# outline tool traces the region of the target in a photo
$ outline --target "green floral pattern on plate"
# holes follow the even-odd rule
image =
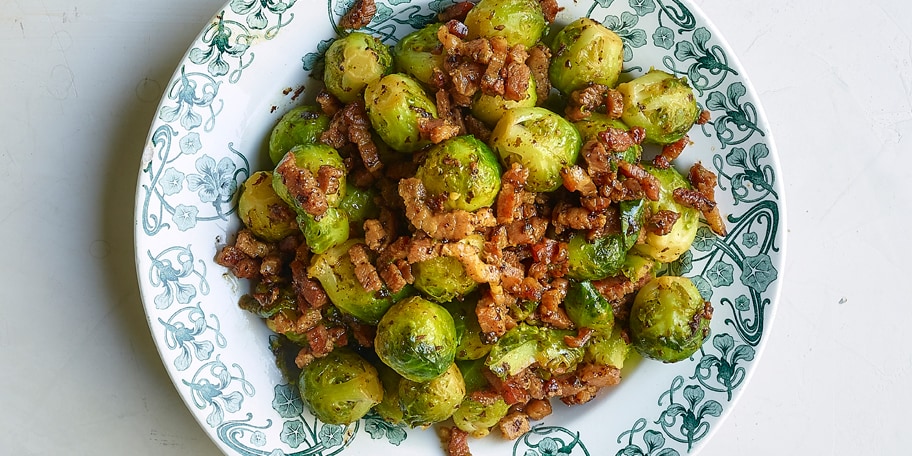
[[[289,385],[272,364],[268,330],[254,318],[235,305],[245,286],[213,263],[214,253],[240,225],[234,214],[237,188],[255,170],[264,167],[261,144],[278,117],[297,101],[284,95],[294,86],[311,95],[316,84],[305,75],[320,70],[322,56],[337,32],[337,22],[355,0],[331,0],[320,4],[290,0],[231,0],[203,29],[165,89],[142,159],[136,194],[136,263],[150,328],[164,362],[180,394],[203,427],[226,454],[252,456],[367,454],[395,452],[405,455],[443,454],[435,433],[392,426],[373,413],[348,427],[321,423],[308,413],[295,386]],[[689,276],[715,308],[711,337],[691,359],[671,365],[642,361],[615,390],[582,407],[557,411],[512,443],[494,437],[471,442],[473,454],[510,454],[522,456],[611,454],[662,456],[693,454],[715,429],[744,385],[766,338],[775,307],[784,250],[782,185],[768,128],[744,73],[713,27],[689,2],[680,0],[596,0],[562,3],[561,24],[583,15],[600,21],[624,38],[625,73],[632,77],[654,67],[688,78],[712,119],[690,134],[695,144],[687,150],[687,159],[710,163],[719,177],[717,198],[727,218],[729,234],[720,238],[701,226],[692,249],[667,267],[666,273]],[[377,14],[365,30],[392,44],[405,33],[429,23],[454,0],[377,0]]]

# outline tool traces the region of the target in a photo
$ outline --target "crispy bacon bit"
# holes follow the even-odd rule
[[[614,89],[609,89],[606,93],[605,99],[606,115],[610,118],[615,119],[619,119],[623,113],[624,103],[624,97],[620,92]],[[642,141],[641,140],[636,142],[638,143]]]
[[[449,433],[446,446],[446,451],[448,456],[471,456],[468,444],[468,433],[456,427],[449,428]]]
[[[666,169],[670,166],[672,161],[678,157],[682,153],[684,149],[690,142],[689,137],[685,136],[674,143],[664,145],[660,154],[655,157],[653,161],[654,166],[661,169]]]
[[[440,250],[441,255],[453,257],[459,260],[469,277],[476,282],[481,283],[487,283],[498,282],[501,276],[500,270],[497,266],[488,264],[482,261],[480,257],[480,252],[474,247],[468,244],[459,242],[444,244]]]
[[[377,148],[373,141],[371,133],[371,124],[362,101],[357,101],[349,104],[334,113],[328,129],[321,134],[320,142],[338,149],[350,143],[356,146],[367,170],[372,174],[377,174],[384,164],[380,161]]]
[[[561,305],[566,295],[567,289],[569,282],[565,279],[555,279],[552,283],[553,288],[549,289],[542,294],[541,302],[538,308],[538,311],[541,321],[559,329],[565,329],[573,327],[573,323],[569,318]]]
[[[389,234],[378,219],[369,219],[364,222],[363,227],[365,234],[365,242],[371,250],[377,251],[389,244],[390,241]]]
[[[306,168],[298,168],[296,164],[293,156],[288,155],[279,163],[274,172],[281,177],[283,183],[286,187],[290,196],[298,203],[305,212],[315,217],[319,217],[323,215],[328,208],[326,194],[321,190],[318,182],[314,175]]]
[[[466,114],[463,119],[466,131],[467,134],[471,134],[481,141],[487,143],[490,138],[491,130],[480,120],[470,114]]]
[[[446,26],[449,33],[461,39],[463,39],[467,36],[469,31],[467,26],[462,22],[458,20],[453,19],[446,22]]]
[[[359,29],[369,24],[376,13],[377,9],[374,0],[357,0],[351,8],[339,21],[339,27],[346,29]]]
[[[594,332],[591,328],[582,327],[578,329],[576,336],[565,336],[564,339],[565,343],[569,346],[575,348],[583,347],[589,340]]]
[[[342,102],[323,88],[318,94],[315,101],[320,105],[322,111],[329,116],[334,116],[343,106]]]
[[[697,119],[695,123],[699,125],[703,125],[707,123],[711,120],[711,116],[710,111],[706,110],[702,110]]]
[[[524,410],[530,419],[538,421],[543,419],[552,413],[552,407],[550,401],[543,399],[532,399],[525,405]]]
[[[528,415],[522,412],[512,412],[507,415],[499,422],[498,426],[504,438],[511,440],[515,440],[530,430],[531,428]]]
[[[459,210],[444,212],[435,211],[429,204],[430,199],[422,182],[416,178],[410,178],[399,181],[399,193],[405,204],[405,214],[407,219],[418,229],[423,231],[435,239],[459,240],[465,238],[479,228],[486,228],[494,225],[495,220],[490,209],[484,209],[474,212]]]
[[[705,196],[709,201],[713,203],[713,207],[708,211],[703,211],[703,215],[711,229],[717,234],[721,236],[726,236],[727,232],[723,218],[717,205],[715,205],[715,187],[717,183],[717,177],[714,173],[703,167],[701,163],[697,162],[691,168],[688,175],[688,179],[695,189]]]
[[[253,232],[248,229],[242,229],[238,234],[235,243],[235,247],[242,251],[247,255],[254,258],[263,258],[270,254],[274,250],[274,246],[261,241],[254,236]]]
[[[321,165],[318,170],[317,179],[318,187],[323,193],[328,195],[338,193],[340,186],[340,180],[344,175],[344,171],[334,166],[328,165]]]
[[[525,62],[529,68],[535,84],[537,98],[536,105],[541,107],[548,98],[551,90],[551,85],[548,73],[551,57],[551,52],[549,48],[543,44],[538,44],[530,48],[528,52],[529,56]]]
[[[391,263],[381,269],[380,275],[387,287],[394,293],[396,293],[410,283],[404,276],[401,270],[397,266],[397,264]],[[406,262],[405,266],[409,266]]]
[[[373,293],[381,290],[383,283],[380,278],[375,266],[370,261],[368,254],[366,245],[358,243],[354,245],[350,248],[348,253],[355,268],[354,272],[358,281],[366,291]]]
[[[609,127],[609,128],[597,134],[598,139],[604,143],[608,150],[616,152],[623,152],[625,151],[637,143],[634,137],[629,132],[619,128]]]
[[[528,96],[529,83],[531,76],[531,71],[526,62],[529,56],[524,45],[518,44],[511,47],[507,55],[505,70],[501,73],[504,78],[504,98],[507,100],[517,101],[526,99]]]
[[[454,4],[448,7],[438,14],[438,21],[444,23],[445,23],[451,20],[455,20],[464,21],[466,16],[470,10],[474,7],[474,3],[466,1],[462,1]]]
[[[557,14],[564,9],[558,6],[557,0],[539,0],[545,19],[549,23],[553,23]]]
[[[661,236],[670,233],[673,226],[679,217],[678,213],[668,210],[660,210],[648,217],[644,224],[646,231],[653,234]]]
[[[236,247],[232,245],[227,245],[218,252],[215,259],[216,263],[230,269],[231,273],[238,278],[253,279],[258,277],[260,268],[259,262]]]
[[[498,338],[507,332],[508,309],[505,303],[499,303],[489,291],[484,292],[479,300],[475,310],[479,323],[482,334],[482,338],[492,343]]]
[[[620,381],[620,370],[611,366],[592,363],[588,363],[581,366],[578,371],[578,375],[580,380],[585,383],[592,386],[601,387],[617,385]]]
[[[571,192],[578,192],[583,196],[593,196],[597,195],[598,190],[591,178],[584,169],[577,165],[572,165],[574,166],[562,168],[560,173],[562,178],[564,187]]]
[[[633,164],[622,160],[618,162],[619,171],[627,177],[636,180],[640,185],[645,193],[646,197],[653,201],[658,201],[661,185],[657,178],[652,175],[639,165]]]
[[[676,188],[673,192],[673,196],[675,201],[682,205],[696,209],[702,212],[706,212],[715,208],[716,204],[698,191],[685,188]]]
[[[567,107],[565,109],[565,115],[568,120],[575,122],[588,118],[596,108],[604,104],[606,94],[610,88],[604,85],[595,83],[584,88],[572,91],[570,97]]]

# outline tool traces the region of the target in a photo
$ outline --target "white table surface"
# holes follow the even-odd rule
[[[133,261],[133,201],[139,158],[161,92],[187,47],[224,0],[177,1],[4,0],[0,20],[0,229],[3,296],[0,308],[0,455],[220,455],[180,400],[154,348],[140,300]],[[752,1],[696,0],[732,46],[752,80],[765,109],[779,151],[786,190],[788,246],[782,294],[767,345],[753,377],[733,411],[701,455],[910,454],[912,433],[905,430],[912,400],[912,350],[909,342],[912,296],[902,261],[912,253],[906,232],[912,223],[909,176],[912,160],[912,4],[906,0],[834,1]]]

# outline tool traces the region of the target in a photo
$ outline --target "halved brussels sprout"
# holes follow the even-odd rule
[[[535,79],[530,77],[529,84],[525,98],[518,100],[509,100],[500,95],[491,95],[485,94],[481,91],[477,92],[470,107],[472,115],[490,127],[494,127],[507,110],[515,108],[528,107],[536,107],[537,97]]]
[[[443,374],[453,363],[457,346],[455,326],[452,316],[442,306],[416,296],[405,299],[391,306],[378,324],[374,344],[376,353],[381,360],[405,378],[415,382],[425,382]]]
[[[499,395],[491,404],[473,399],[471,396],[467,396],[455,411],[452,416],[454,424],[460,429],[468,433],[475,438],[481,438],[489,434],[491,428],[497,425],[502,418],[508,413],[510,406]]]
[[[489,143],[508,169],[515,161],[530,171],[526,184],[526,189],[535,192],[546,192],[553,191],[562,186],[561,169],[575,164],[582,144],[580,134],[572,124],[559,115],[540,107],[509,109],[497,124],[492,132]]]
[[[283,115],[271,132],[268,145],[270,159],[275,166],[293,146],[319,143],[321,134],[328,128],[331,120],[318,106],[305,105],[294,108]]]
[[[466,392],[464,381],[459,370],[455,364],[451,363],[442,374],[428,381],[413,381],[406,378],[401,380],[399,384],[399,396],[400,404],[404,413],[403,419],[409,426],[427,426],[448,419],[463,400]]]
[[[625,245],[623,236],[616,234],[607,236],[590,241],[586,241],[586,235],[580,232],[575,232],[569,240],[567,249],[568,255],[568,271],[567,276],[576,280],[599,280],[616,274],[623,264],[626,253]]]
[[[407,75],[399,73],[393,73],[373,82],[366,87],[364,97],[367,113],[373,127],[382,140],[393,149],[402,152],[413,152],[430,144],[429,140],[421,138],[419,127],[419,118],[437,118],[436,104],[427,94],[419,82]]]
[[[245,226],[249,229],[258,237],[267,241],[276,242],[298,231],[294,210],[277,195],[272,186],[272,171],[259,171],[253,173],[241,186],[238,204],[238,214]]]
[[[645,129],[646,141],[661,144],[672,144],[684,137],[697,120],[700,114],[693,91],[685,78],[675,78],[672,74],[653,69],[645,74],[631,81],[619,84],[617,89],[624,97],[624,107],[621,120],[630,127],[641,127]]]
[[[541,38],[547,26],[541,6],[538,0],[481,0],[469,11],[464,22],[468,29],[467,39],[472,40],[481,37],[490,38],[496,36],[504,37],[510,45],[523,44],[528,48],[534,46]]]
[[[630,334],[634,347],[645,356],[666,362],[674,362],[687,359],[698,350],[709,333],[712,308],[705,302],[696,286],[688,278],[672,276],[662,276],[654,279],[646,284],[637,294],[630,312],[629,325]]]
[[[612,366],[621,370],[630,352],[630,343],[623,338],[622,330],[619,326],[615,326],[613,330],[609,332],[596,332],[590,339],[586,347],[584,358],[586,362]]]
[[[300,213],[297,217],[297,221],[305,238],[305,242],[312,252],[316,254],[323,253],[329,249],[340,244],[348,240],[350,232],[350,225],[347,213],[335,207],[330,207],[318,218],[306,213]]]
[[[496,375],[502,378],[515,375],[536,363],[542,368],[556,374],[568,372],[574,368],[582,358],[585,349],[571,347],[566,344],[564,337],[575,335],[574,331],[554,329],[529,325],[521,323],[502,336],[492,348],[485,362],[486,366]]]
[[[487,145],[470,135],[454,137],[433,146],[428,151],[425,161],[419,166],[416,175],[422,182],[430,195],[445,195],[444,208],[448,210],[457,210],[474,211],[483,207],[489,207],[494,203],[501,186],[501,167],[496,156]]]
[[[361,99],[361,93],[367,85],[390,73],[393,66],[392,56],[388,47],[377,38],[360,32],[353,32],[334,41],[327,50],[325,54],[325,67],[323,80],[327,90],[345,104]]]
[[[398,72],[407,73],[422,83],[429,85],[434,68],[443,69],[444,54],[441,50],[442,46],[437,37],[438,28],[443,24],[437,23],[432,23],[422,28],[414,31],[406,35],[394,46],[393,51]]]
[[[315,359],[302,370],[299,379],[299,387],[302,398],[316,417],[321,421],[328,424],[349,424],[361,418],[375,405],[382,401],[383,391],[376,369],[358,354],[348,348],[338,348],[325,357]]]
[[[330,166],[337,169],[340,173],[339,182],[339,189],[333,193],[325,194],[328,207],[337,207],[345,194],[345,189],[347,168],[338,152],[332,147],[322,144],[307,144],[305,145],[297,145],[288,151],[276,167],[277,171],[273,173],[273,188],[278,196],[298,212],[305,212],[302,206],[302,202],[290,195],[286,182],[288,178],[279,171],[288,166],[291,170],[298,169],[306,169],[316,179],[322,166]]]
[[[577,327],[584,327],[601,331],[610,331],[614,325],[614,316],[611,303],[601,295],[589,281],[571,282],[564,301],[564,305],[568,316]]]
[[[672,167],[663,170],[645,163],[641,164],[647,171],[658,179],[661,185],[660,193],[658,201],[646,201],[646,212],[647,216],[662,210],[670,210],[680,215],[668,234],[658,235],[647,231],[645,238],[645,243],[635,245],[632,250],[664,263],[672,262],[689,249],[695,238],[699,223],[700,212],[696,209],[681,205],[674,200],[673,191],[677,188],[691,188],[686,179]]]
[[[555,37],[551,45],[552,57],[549,69],[549,75],[552,85],[566,95],[575,90],[581,89],[592,83],[613,87],[617,82],[623,63],[623,41],[616,33],[596,21],[586,17],[582,17],[564,27]]]
[[[406,287],[394,294],[385,288],[376,293],[372,293],[365,290],[355,276],[355,269],[348,252],[353,245],[364,242],[359,239],[353,239],[329,249],[325,252],[314,256],[308,269],[308,275],[318,280],[323,287],[327,295],[336,307],[342,312],[370,324],[377,324],[390,307],[413,292],[412,287]]]

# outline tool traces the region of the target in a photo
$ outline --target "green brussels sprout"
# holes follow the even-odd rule
[[[644,199],[638,199],[636,200],[630,200],[622,201],[618,203],[620,215],[621,229],[621,234],[623,238],[623,249],[626,251],[630,250],[637,241],[644,222],[646,204]]]
[[[644,356],[666,362],[674,362],[687,359],[698,350],[708,335],[712,309],[704,300],[695,285],[688,278],[672,276],[661,276],[650,281],[637,293],[630,311],[629,330],[633,345]]]
[[[461,301],[456,300],[443,304],[453,317],[456,329],[458,343],[455,358],[458,360],[473,360],[483,358],[491,350],[491,345],[486,344],[482,341],[481,336],[482,331],[475,311],[477,304],[479,298],[477,294],[472,294]]]
[[[369,292],[362,287],[355,274],[355,268],[348,253],[351,247],[364,241],[360,239],[352,239],[314,256],[308,269],[308,275],[318,280],[323,287],[328,297],[341,312],[354,317],[369,324],[377,324],[381,318],[393,304],[413,293],[412,287],[406,287],[396,293],[392,293],[385,287],[379,291],[374,293]]]
[[[318,254],[323,253],[329,249],[342,243],[348,240],[350,232],[350,225],[347,213],[337,208],[330,207],[318,218],[306,213],[300,213],[297,217],[297,221],[305,238],[305,242],[312,252]]]
[[[654,69],[631,81],[619,84],[617,90],[624,96],[624,107],[621,119],[627,126],[644,128],[647,141],[659,144],[671,144],[683,138],[695,123],[700,114],[693,91],[685,78],[676,78],[668,73]]]
[[[269,155],[272,162],[275,166],[293,146],[319,143],[321,135],[329,126],[331,118],[322,112],[318,106],[305,105],[294,108],[282,116],[276,126],[272,129],[268,144]]]
[[[538,0],[481,0],[469,11],[464,22],[468,29],[467,39],[488,38],[499,36],[504,37],[510,46],[522,44],[528,48],[534,46],[541,38],[547,26],[541,6]]]
[[[364,189],[357,187],[350,183],[346,183],[345,195],[339,203],[339,209],[347,214],[349,222],[354,225],[361,226],[365,220],[379,217],[380,209],[375,200],[379,193],[375,186]]]
[[[367,85],[390,73],[393,67],[393,60],[389,48],[377,38],[360,32],[353,32],[334,41],[327,50],[325,54],[325,67],[323,80],[327,90],[345,104],[361,99],[361,94]]]
[[[489,434],[491,428],[497,425],[502,418],[508,413],[510,407],[500,395],[491,403],[482,402],[467,396],[455,411],[452,416],[454,424],[460,429],[466,432],[476,438],[482,438]]]
[[[606,365],[622,369],[627,358],[630,352],[630,343],[622,336],[622,330],[619,326],[615,326],[610,332],[599,331],[591,336],[585,350],[584,361],[591,363]]]
[[[615,128],[629,131],[629,127],[619,120],[610,118],[605,114],[598,112],[593,112],[590,116],[573,124],[577,128],[581,135],[583,143],[587,142],[592,139],[596,138],[599,133],[605,131],[609,128]],[[623,160],[635,164],[640,161],[642,154],[642,147],[638,144],[634,144],[625,151],[616,154],[614,160]]]
[[[393,48],[397,71],[408,74],[424,84],[429,86],[434,68],[443,69],[444,54],[441,50],[441,44],[437,37],[438,30],[442,23],[431,23],[423,28],[413,31],[402,38]]]
[[[399,400],[404,415],[403,420],[410,426],[426,426],[448,419],[464,399],[466,392],[464,381],[458,367],[452,362],[442,374],[428,381],[413,381],[406,378],[402,379],[399,384]]]
[[[580,232],[574,232],[569,241],[567,249],[568,255],[568,277],[579,281],[588,280],[599,280],[617,274],[623,264],[626,253],[624,237],[618,234],[610,235],[590,241],[586,241],[586,235]]]
[[[277,195],[272,186],[272,171],[259,171],[254,173],[242,184],[238,204],[238,214],[245,226],[249,229],[258,237],[267,241],[276,242],[298,231],[294,210]]]
[[[373,127],[384,142],[393,149],[402,152],[413,152],[430,144],[429,140],[421,138],[419,127],[419,118],[437,118],[436,104],[427,94],[419,82],[405,74],[395,73],[386,76],[369,84],[365,90],[364,99],[368,116]]]
[[[383,389],[376,369],[358,354],[348,348],[338,348],[325,357],[316,359],[302,369],[299,379],[299,387],[301,396],[316,418],[327,424],[349,424],[361,418],[375,405],[381,402],[383,395]]]
[[[614,316],[611,303],[601,295],[589,281],[571,282],[564,301],[565,310],[569,318],[578,327],[584,327],[601,331],[610,331],[614,325]]]
[[[381,362],[375,364],[384,392],[382,401],[374,407],[374,411],[382,417],[386,421],[395,425],[402,424],[404,419],[404,414],[400,405],[399,392],[399,386],[403,378],[392,369]]]
[[[296,312],[298,308],[296,297],[296,293],[289,287],[280,287],[276,299],[268,301],[266,306],[251,295],[247,294],[243,295],[239,301],[239,307],[244,310],[252,313],[264,319],[268,319],[280,313],[286,313],[286,315]],[[270,292],[270,285],[259,283],[254,290],[258,294],[262,294]],[[269,328],[274,331],[274,328]]]
[[[657,178],[661,185],[658,201],[647,201],[646,206],[647,215],[663,210],[668,210],[678,213],[679,217],[668,234],[662,235],[647,232],[644,243],[635,245],[632,250],[664,263],[672,262],[689,249],[695,238],[699,223],[700,211],[680,204],[674,200],[673,191],[677,188],[691,188],[686,179],[672,167],[661,169],[645,163],[641,165],[651,174]]]
[[[528,107],[536,107],[537,99],[536,87],[534,78],[530,77],[529,81],[529,85],[524,98],[520,100],[509,100],[500,95],[490,95],[482,93],[481,91],[477,92],[470,107],[472,115],[483,122],[489,127],[494,127],[507,110],[515,108]]]
[[[435,302],[444,303],[465,295],[477,288],[478,283],[473,280],[466,272],[461,262],[457,258],[440,256],[412,264],[412,273],[415,279],[413,285],[427,297]]]
[[[501,186],[501,167],[496,156],[486,144],[470,135],[453,137],[430,148],[424,161],[418,168],[416,175],[422,182],[430,195],[445,195],[444,208],[448,210],[459,210],[472,211],[493,205]]]
[[[404,377],[414,382],[425,382],[443,374],[453,363],[457,346],[455,324],[452,317],[444,307],[414,295],[391,306],[378,324],[374,344],[377,355],[383,362]]]
[[[521,323],[502,336],[492,348],[485,362],[486,366],[496,375],[501,378],[516,375],[524,369],[537,363],[541,368],[556,374],[568,372],[574,368],[582,358],[585,349],[571,347],[566,344],[563,337],[575,335],[574,331],[545,328]]]
[[[552,59],[549,68],[549,77],[553,86],[566,95],[576,90],[584,88],[591,83],[614,87],[622,70],[623,60],[623,41],[616,33],[596,21],[586,17],[582,17],[564,27],[555,37],[551,45]]]
[[[648,275],[655,276],[656,264],[653,259],[639,255],[635,252],[628,252],[625,258],[621,271],[630,281],[635,283],[638,282]]]
[[[332,147],[322,144],[307,144],[305,145],[298,145],[289,150],[279,162],[273,175],[272,185],[277,195],[299,213],[304,212],[301,201],[289,194],[289,190],[286,184],[287,177],[282,174],[280,170],[288,169],[290,171],[307,169],[315,179],[322,166],[330,166],[338,169],[342,175],[339,179],[339,187],[338,191],[326,195],[326,202],[329,207],[338,207],[339,203],[345,194],[346,175],[347,169],[339,153]]]
[[[535,192],[552,192],[562,185],[561,169],[575,164],[582,144],[580,134],[572,124],[559,115],[541,107],[517,108],[508,110],[493,129],[489,142],[493,150],[498,153],[503,164],[508,168],[516,161],[530,171],[526,184],[526,189]]]
[[[456,364],[462,374],[466,388],[467,394],[482,390],[490,386],[490,384],[485,374],[486,369],[485,364],[485,360],[482,356],[481,358],[468,360],[457,360]]]

